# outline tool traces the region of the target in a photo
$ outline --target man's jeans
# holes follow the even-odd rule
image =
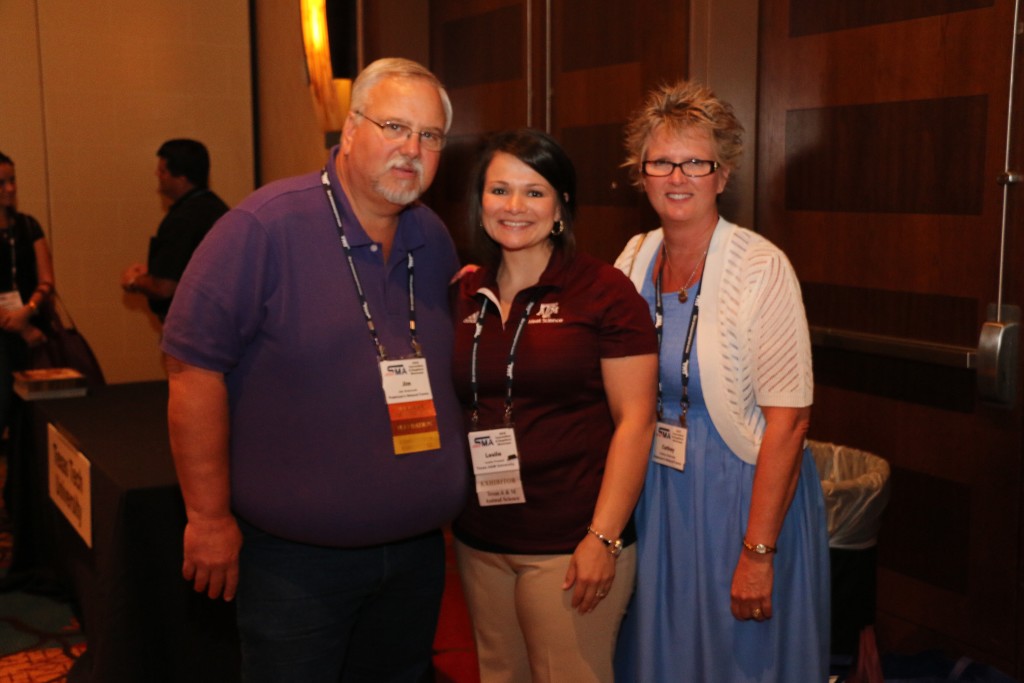
[[[445,577],[444,540],[440,531],[385,545],[352,549],[319,547],[284,541],[242,523],[244,539],[240,562],[240,582],[237,597],[237,616],[242,643],[243,679],[247,683],[336,683],[340,681],[404,682],[413,683],[430,679],[433,640],[438,618]]]

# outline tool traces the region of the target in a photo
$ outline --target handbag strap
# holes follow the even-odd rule
[[[77,330],[77,327],[68,309],[63,300],[59,295],[55,289],[51,294],[50,298],[46,305],[48,315],[46,316],[51,328],[57,330]]]

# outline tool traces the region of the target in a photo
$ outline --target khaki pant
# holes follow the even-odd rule
[[[619,627],[633,589],[636,567],[636,545],[625,548],[617,561],[615,578],[610,592],[592,612],[582,615],[571,607],[572,590],[561,589],[571,559],[571,555],[528,555],[500,554],[477,551],[457,541],[455,545],[462,583],[473,624],[482,683],[580,683],[590,681],[608,683],[613,681],[612,659]]]

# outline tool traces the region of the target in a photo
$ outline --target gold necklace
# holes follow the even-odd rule
[[[703,254],[697,261],[689,276],[678,293],[678,299],[680,303],[685,303],[688,299],[687,289],[693,285],[693,279],[704,260],[706,256],[708,249],[706,248]]]

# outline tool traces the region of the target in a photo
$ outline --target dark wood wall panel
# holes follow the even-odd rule
[[[562,128],[561,141],[567,152],[574,161],[577,171],[578,201],[583,204],[618,206],[636,206],[638,192],[629,182],[627,171],[621,167],[622,157],[622,125],[617,123]]]
[[[807,282],[802,287],[805,306],[809,322],[813,325],[954,345],[974,347],[977,343],[979,312],[977,298],[844,286],[835,284]]]
[[[991,6],[994,0],[863,0],[857,3],[846,0],[792,0],[790,12],[790,33],[792,37],[926,17]]]
[[[786,119],[786,209],[797,210],[955,214],[981,214],[985,174],[985,148],[976,141],[986,139],[987,101],[986,95],[918,101],[885,103],[788,111]]]
[[[972,413],[976,406],[975,371],[902,360],[885,356],[815,346],[813,352],[815,383],[819,386],[826,386],[878,397],[908,402],[945,411]]]
[[[524,78],[525,60],[523,54],[525,23],[523,8],[519,6],[510,6],[444,23],[441,28],[440,45],[444,55],[442,69],[438,75],[448,88],[455,89],[473,85]]]
[[[647,14],[637,11],[635,4],[623,2],[606,2],[597,4],[592,0],[564,0],[562,16],[571,18],[559,27],[562,33],[561,48],[561,69],[566,72],[582,69],[588,69],[638,61],[641,50],[641,20],[647,18]]]
[[[621,164],[624,159],[623,126],[633,110],[639,106],[646,92],[657,84],[686,77],[688,65],[689,2],[677,0],[647,0],[640,11],[634,4],[577,0],[552,1],[552,86],[553,98],[551,132],[563,143],[577,167],[580,205],[579,247],[606,261],[612,261],[633,234],[656,227],[658,223],[645,197],[630,185]]]
[[[537,66],[530,74],[528,67],[543,51],[543,44],[534,34],[543,17],[530,14],[530,0],[430,0],[430,66],[446,85],[454,109],[454,121],[435,181],[423,199],[446,221],[463,261],[472,262],[471,232],[466,219],[470,177],[476,165],[480,149],[489,132],[519,127],[525,124],[536,109],[537,92],[531,90],[531,80],[536,80]]]
[[[484,140],[480,136],[466,135],[450,137],[442,154],[436,178],[430,190],[431,196],[448,203],[456,204],[464,202],[469,195],[471,178]],[[464,222],[462,216],[452,216],[447,222],[450,230],[460,233]]]
[[[630,236],[658,223],[658,216],[647,206],[642,205],[639,210],[634,206],[621,205],[617,206],[607,205],[585,204],[579,208],[576,230],[577,244],[580,250],[611,262],[621,251],[625,243],[623,235]],[[610,230],[607,226],[617,226],[617,231]]]
[[[884,542],[879,545],[879,565],[948,591],[964,594],[968,588],[972,500],[971,489],[963,484],[894,466],[891,473],[892,496],[887,510]]]

